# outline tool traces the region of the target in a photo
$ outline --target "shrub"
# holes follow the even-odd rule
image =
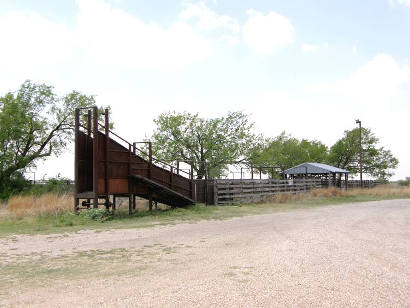
[[[399,185],[404,186],[410,186],[410,177],[406,177],[405,180],[399,180],[398,183]]]
[[[54,193],[59,195],[63,195],[69,192],[70,188],[70,181],[68,178],[62,177],[58,174],[57,177],[51,178],[48,180],[43,184],[34,184],[24,191],[23,192],[24,194],[28,194],[36,196],[38,196],[49,193]]]
[[[113,218],[113,213],[104,209],[91,209],[80,213],[80,216],[85,217],[92,220],[103,222],[109,220]]]

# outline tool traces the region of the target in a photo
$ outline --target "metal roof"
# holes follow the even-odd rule
[[[296,166],[288,169],[283,172],[285,174],[320,174],[339,173],[349,173],[349,171],[332,166],[320,163],[303,163],[301,164]]]

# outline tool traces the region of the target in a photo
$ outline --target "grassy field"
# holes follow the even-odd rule
[[[127,206],[119,209],[115,215],[111,215],[102,210],[84,211],[78,215],[72,213],[72,197],[67,195],[63,196],[47,194],[37,198],[25,196],[17,196],[11,199],[0,211],[0,236],[4,237],[13,234],[30,234],[72,232],[89,229],[139,228],[167,224],[173,224],[181,222],[192,222],[207,219],[215,219],[219,220],[234,217],[310,208],[337,204],[388,199],[410,198],[410,188],[386,185],[371,189],[356,189],[345,191],[334,188],[316,190],[306,193],[295,195],[278,195],[267,199],[262,203],[237,206],[206,206],[201,204],[184,208],[155,210],[151,212],[141,209],[130,217],[127,212]]]

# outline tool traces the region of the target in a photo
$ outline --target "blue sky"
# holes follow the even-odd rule
[[[410,0],[336,1],[325,0],[311,1],[236,1],[232,0],[184,1],[157,0],[143,1],[120,0],[32,1],[2,0],[0,4],[0,35],[2,39],[0,54],[0,94],[16,89],[26,79],[51,84],[62,94],[73,89],[96,95],[99,104],[112,106],[114,120],[119,133],[134,141],[150,134],[153,128],[152,119],[162,112],[170,110],[196,112],[206,117],[219,116],[230,110],[242,110],[248,113],[256,123],[256,130],[274,137],[284,130],[297,137],[321,140],[330,146],[343,135],[343,131],[355,127],[354,120],[359,117],[401,161],[395,179],[410,175],[410,148],[401,135],[410,112]],[[37,172],[42,175],[47,168],[51,177],[59,172],[72,177],[71,165],[57,169],[60,160],[53,159],[44,165],[39,165]],[[72,160],[72,151],[70,147],[61,159]]]

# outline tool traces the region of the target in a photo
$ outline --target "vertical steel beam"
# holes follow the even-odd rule
[[[77,197],[77,195],[79,191],[79,174],[78,176],[79,170],[79,156],[78,158],[79,152],[78,146],[79,138],[79,125],[80,111],[77,107],[77,109],[75,109],[75,132],[74,141],[75,145],[74,170],[74,179],[75,183],[74,188],[74,211],[77,212],[78,210],[78,205],[79,201]]]
[[[150,190],[149,195],[149,209],[150,213],[152,210],[153,200],[152,196],[152,192]]]
[[[148,142],[149,150],[149,163],[148,178],[151,179],[152,177],[152,142]],[[152,207],[152,204],[151,205]]]
[[[174,170],[172,165],[170,168],[170,188],[173,189],[173,174]]]
[[[129,144],[128,151],[128,193],[131,193],[132,190],[130,178],[131,172],[131,162],[132,148],[131,144]],[[134,150],[135,148],[135,144],[134,144],[133,148],[134,146]]]
[[[87,113],[87,132],[88,136],[91,136],[91,127],[92,125],[91,120],[92,122],[91,118],[92,120],[91,110],[89,109]]]
[[[348,173],[345,173],[345,188],[347,191],[348,187]]]
[[[110,196],[109,187],[109,158],[110,160],[109,153],[109,147],[110,143],[109,132],[109,118],[108,109],[105,109],[105,115],[104,113],[105,119],[105,125],[104,123],[105,129],[105,185],[106,201],[106,205],[105,205],[108,210],[109,207],[109,194]]]
[[[98,208],[98,162],[99,164],[98,149],[98,110],[97,106],[94,106],[93,109],[93,191],[94,195],[93,202],[93,208]]]

